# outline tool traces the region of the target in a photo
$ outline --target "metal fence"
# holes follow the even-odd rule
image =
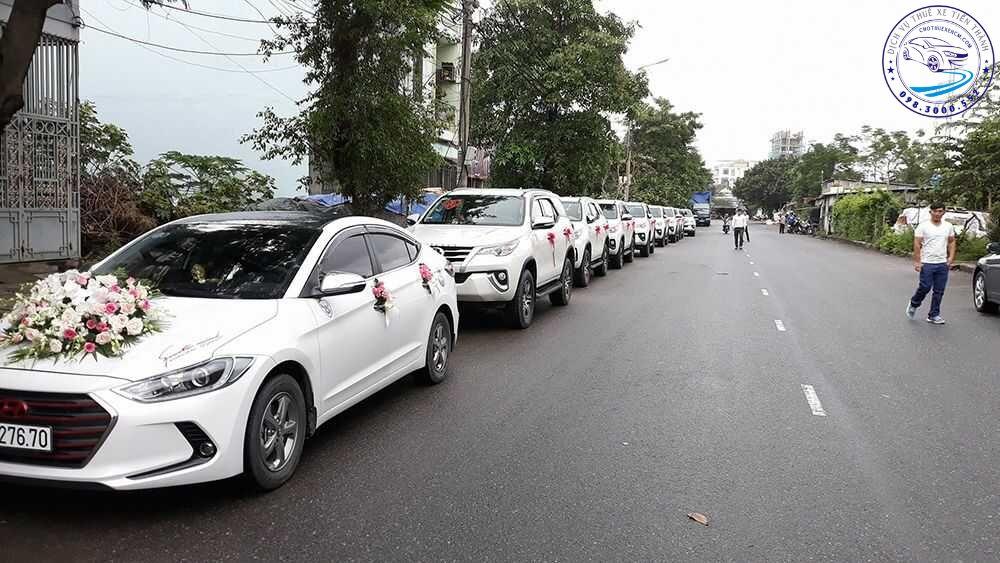
[[[24,107],[14,118],[0,138],[0,263],[62,259],[80,257],[79,149],[79,116],[78,105],[79,67],[77,42],[44,34],[32,60],[24,87]]]

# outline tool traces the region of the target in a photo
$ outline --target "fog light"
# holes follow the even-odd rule
[[[507,281],[507,276],[506,272],[502,271],[496,274],[498,281],[502,283],[506,283]]]
[[[216,447],[213,443],[209,442],[202,442],[198,448],[198,453],[201,457],[208,458],[214,456],[216,452]]]

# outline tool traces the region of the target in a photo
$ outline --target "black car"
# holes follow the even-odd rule
[[[1000,242],[992,242],[987,247],[987,255],[978,261],[973,280],[973,300],[976,310],[983,313],[996,313],[1000,307]]]

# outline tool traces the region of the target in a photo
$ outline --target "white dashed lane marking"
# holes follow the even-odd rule
[[[761,289],[762,295],[765,296],[769,296],[769,293],[767,289]]]
[[[757,272],[753,272],[753,274],[755,277],[759,277],[761,275]]]
[[[775,327],[776,325],[777,330],[782,332],[786,331],[786,328],[783,322],[784,321],[778,320],[777,319],[774,321]]]
[[[827,416],[818,397],[812,385],[801,384],[801,387],[811,410],[812,414],[816,416]]]

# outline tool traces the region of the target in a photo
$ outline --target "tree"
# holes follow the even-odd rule
[[[249,169],[239,160],[227,157],[190,155],[171,150],[149,163],[143,176],[143,187],[139,197],[142,206],[161,223],[196,214],[217,213],[245,209],[253,204],[273,197],[275,186],[273,178]]]
[[[100,123],[96,108],[92,102],[86,101],[80,105],[80,161],[81,249],[84,256],[102,255],[155,226],[155,221],[139,208],[136,195],[141,191],[140,165],[133,160],[133,151],[126,132],[114,124]]]
[[[635,110],[634,126],[631,131],[633,156],[633,197],[652,204],[686,207],[693,192],[705,189],[711,182],[712,178],[694,144],[697,132],[702,126],[699,120],[700,115],[692,112],[674,113],[672,104],[664,98],[656,98],[651,106],[644,103]]]
[[[319,0],[311,17],[298,16],[276,19],[279,36],[262,44],[264,53],[293,48],[297,61],[306,68],[305,82],[316,88],[300,104],[299,114],[281,118],[269,106],[259,113],[263,125],[243,138],[268,159],[287,158],[298,164],[309,157],[321,182],[337,186],[340,193],[350,198],[359,213],[377,210],[399,195],[415,196],[423,186],[428,172],[441,161],[433,148],[440,126],[433,103],[403,91],[412,68],[413,53],[423,52],[424,46],[436,38],[439,13],[447,6],[445,0]]]
[[[822,183],[828,180],[859,180],[861,175],[854,171],[853,167],[858,158],[858,151],[852,144],[854,138],[836,134],[833,142],[828,144],[818,143],[812,144],[809,150],[797,159],[790,170],[791,182],[791,194],[794,198],[815,197],[820,194]]]
[[[798,160],[784,156],[783,158],[771,159],[760,162],[746,172],[744,176],[736,181],[733,191],[734,195],[753,207],[769,210],[777,210],[793,198],[792,179],[792,170]]]
[[[0,42],[0,131],[6,128],[15,114],[24,106],[23,87],[27,73],[36,49],[40,41],[47,12],[51,7],[61,4],[64,0],[14,0],[8,20],[4,26]],[[147,7],[158,2],[151,0],[140,0]],[[183,6],[187,7],[187,2],[182,0]],[[163,0],[171,3],[177,0]]]
[[[616,162],[617,141],[607,117],[609,113],[626,113],[647,95],[646,76],[629,72],[621,61],[635,28],[612,14],[602,15],[595,11],[592,0],[498,0],[483,16],[478,26],[480,47],[474,61],[473,107],[474,143],[494,150],[493,167],[494,183],[499,185],[543,187],[562,194],[600,192]]]

